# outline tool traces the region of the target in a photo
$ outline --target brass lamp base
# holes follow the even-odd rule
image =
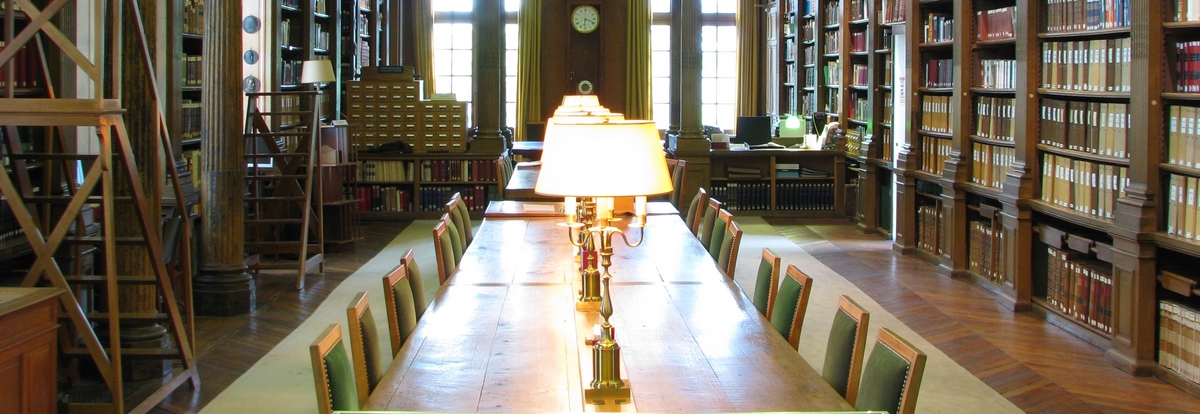
[[[602,298],[600,295],[600,272],[593,268],[589,268],[579,273],[579,280],[581,284],[578,297],[576,303],[576,310],[580,312],[598,312],[601,306]]]
[[[592,388],[588,385],[584,391],[584,398],[587,404],[599,405],[616,404],[627,404],[631,403],[631,394],[629,380],[623,380],[624,385],[618,388],[608,388],[604,387],[598,388]]]

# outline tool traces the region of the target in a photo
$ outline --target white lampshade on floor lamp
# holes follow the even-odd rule
[[[317,96],[314,99],[314,105],[317,109],[318,117],[322,117],[321,94],[320,84],[335,81],[336,77],[330,60],[308,60],[303,62],[301,72],[301,83],[308,84],[312,84]]]

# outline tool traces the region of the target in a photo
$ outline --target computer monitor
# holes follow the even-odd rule
[[[738,143],[745,143],[749,145],[759,145],[768,143],[772,140],[771,121],[771,116],[740,116],[737,120],[737,126],[735,139],[731,142]]]

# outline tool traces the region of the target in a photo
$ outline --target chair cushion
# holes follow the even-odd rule
[[[670,203],[678,208],[679,204],[679,198],[682,187],[684,175],[684,168],[682,168],[677,163],[671,171],[672,175],[673,190],[670,194]]]
[[[392,287],[392,291],[397,313],[396,317],[401,343],[406,342],[409,335],[415,327],[418,320],[418,316],[415,309],[413,291],[411,286],[407,283],[397,283]],[[410,269],[409,278],[414,276]]]
[[[771,261],[763,259],[760,264],[756,280],[753,302],[755,306],[764,317],[767,313],[767,308],[769,301],[770,290],[774,286],[770,286],[771,282],[771,275],[774,271]]]
[[[462,226],[459,230],[465,237],[464,249],[473,242],[473,226],[468,208],[464,202],[460,202],[456,206],[460,213],[462,220]]]
[[[710,247],[710,243],[712,236],[712,230],[718,215],[718,211],[715,209],[708,208],[704,212],[699,228],[698,233],[702,244],[706,249]]]
[[[864,369],[855,406],[855,410],[887,411],[891,413],[897,413],[901,401],[909,368],[909,362],[885,345],[877,343],[870,355]]]
[[[776,297],[774,305],[772,309],[770,321],[777,331],[787,339],[790,335],[790,331],[803,287],[799,282],[790,277],[784,277]]]
[[[728,223],[717,218],[713,223],[707,247],[711,257],[715,260],[719,259],[722,248],[722,244],[726,235],[728,227]]]
[[[450,237],[453,261],[456,266],[461,262],[463,255],[464,248],[457,225],[451,220],[446,222],[448,228],[447,232]]]
[[[463,230],[464,226],[464,218],[462,212],[458,207],[464,203],[460,201],[453,206],[448,212],[455,231],[454,232],[455,237],[458,238],[459,244],[465,248],[467,244],[466,235]]]
[[[689,206],[686,213],[687,214],[684,218],[685,223],[690,230],[694,230],[696,222],[697,216],[697,211],[700,207],[701,201],[701,194],[698,192],[694,197]]]
[[[827,345],[822,375],[827,382],[844,397],[847,391],[851,365],[855,343],[855,339],[858,322],[840,308],[835,315]]]
[[[415,315],[418,320],[420,319],[427,307],[421,274],[416,261],[412,260],[407,267],[408,277],[411,293],[413,300]]]
[[[735,270],[730,268],[731,257],[734,249],[735,235],[732,227],[727,227],[723,233],[720,246],[718,248],[717,262],[720,268],[728,273],[727,277],[734,278],[733,271]]]
[[[368,307],[361,317],[360,322],[361,327],[364,359],[366,363],[366,373],[368,381],[368,391],[373,391],[383,374],[382,353],[380,345],[381,339],[370,309]]]
[[[447,280],[457,267],[457,263],[454,259],[454,252],[450,232],[448,231],[440,236],[438,240],[442,255],[441,258],[443,261],[441,265],[447,278]]]
[[[323,359],[325,364],[326,372],[329,388],[332,410],[356,410],[360,409],[352,364],[343,343],[339,341]]]

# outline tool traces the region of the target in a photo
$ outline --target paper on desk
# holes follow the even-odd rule
[[[528,212],[555,212],[557,207],[553,204],[536,204],[526,203],[522,205],[522,210]]]

